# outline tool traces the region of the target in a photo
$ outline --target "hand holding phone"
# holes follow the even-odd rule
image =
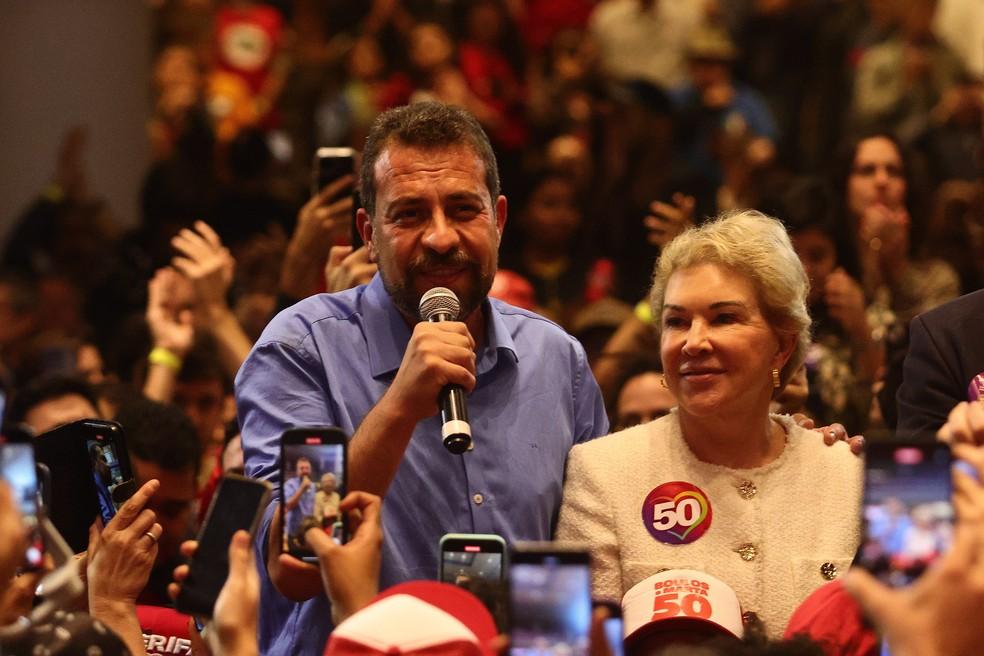
[[[87,575],[90,605],[96,604],[100,600],[108,602],[123,601],[135,603],[137,597],[146,585],[158,552],[158,542],[164,530],[152,512],[144,512],[147,504],[160,487],[160,482],[153,479],[144,484],[120,509],[110,522],[99,532],[94,533],[88,544],[87,555]]]
[[[349,541],[344,544],[338,544],[324,532],[316,528],[309,529],[306,536],[308,544],[317,556],[320,566],[321,579],[332,605],[332,616],[336,624],[370,603],[377,593],[381,558],[382,533],[381,520],[381,500],[378,496],[363,492],[351,492],[341,501],[340,510],[347,516],[360,516]]]
[[[361,200],[355,183],[356,175],[356,152],[353,148],[341,147],[322,147],[317,149],[313,159],[311,196],[316,197],[331,189],[333,198],[337,198],[341,189],[335,183],[343,179],[351,178],[352,182],[348,185],[351,189],[349,211],[345,218],[349,232],[347,236],[348,245],[356,249],[362,246],[363,242],[356,226],[355,218],[358,210],[361,206]]]
[[[350,191],[355,181],[353,176],[345,176],[334,181],[318,191],[299,211],[296,226],[291,237],[283,264],[280,282],[280,291],[294,298],[304,298],[320,289],[324,256],[332,246],[349,244],[355,204]]]
[[[182,612],[203,617],[211,617],[218,597],[229,575],[229,544],[237,531],[244,530],[253,535],[261,515],[267,504],[271,489],[268,483],[228,473],[221,481],[209,509],[198,538],[198,544],[176,602],[177,609]]]
[[[260,589],[259,574],[254,561],[253,548],[253,539],[247,530],[239,530],[233,534],[227,549],[228,575],[215,601],[211,620],[207,621],[202,616],[193,616],[193,622],[201,640],[205,642],[213,653],[237,653],[255,642],[257,636]],[[180,596],[190,571],[189,565],[180,565],[173,571],[174,582],[168,586],[168,594],[175,600]],[[186,558],[194,559],[200,544],[195,540],[188,540],[181,544],[181,552]],[[199,651],[192,639],[192,649],[195,654]]]

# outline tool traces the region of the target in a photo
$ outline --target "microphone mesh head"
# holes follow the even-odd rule
[[[436,287],[427,291],[421,298],[419,305],[419,312],[421,319],[428,321],[436,315],[444,313],[449,315],[453,320],[457,320],[460,313],[460,304],[458,299],[454,292],[449,289],[442,287]]]

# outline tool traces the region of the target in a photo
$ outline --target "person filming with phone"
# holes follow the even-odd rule
[[[806,306],[808,279],[780,221],[751,210],[724,215],[680,235],[667,246],[657,263],[650,299],[659,337],[664,380],[679,404],[667,416],[573,448],[569,458],[557,539],[588,543],[594,558],[594,595],[617,601],[633,586],[662,569],[687,568],[706,572],[726,582],[737,592],[743,611],[757,615],[771,636],[780,635],[792,611],[811,591],[848,569],[859,542],[862,463],[843,442],[828,447],[789,417],[771,414],[768,407],[803,361],[809,340],[810,319]]]

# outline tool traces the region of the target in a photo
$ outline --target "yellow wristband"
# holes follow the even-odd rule
[[[61,186],[56,183],[52,182],[43,188],[41,195],[46,199],[53,203],[59,203],[65,198],[65,193]]]
[[[154,347],[148,355],[148,361],[152,364],[162,365],[176,372],[180,371],[183,363],[182,359],[171,351],[163,347]]]

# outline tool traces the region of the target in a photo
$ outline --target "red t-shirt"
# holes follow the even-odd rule
[[[148,655],[153,656],[184,655],[193,653],[189,630],[190,616],[178,612],[171,608],[141,605],[137,605],[137,614],[143,635],[145,647]]]
[[[784,638],[790,638],[802,634],[821,645],[826,656],[868,656],[878,653],[879,641],[875,632],[865,621],[862,609],[839,581],[833,581],[814,591],[794,612],[787,625]]]

